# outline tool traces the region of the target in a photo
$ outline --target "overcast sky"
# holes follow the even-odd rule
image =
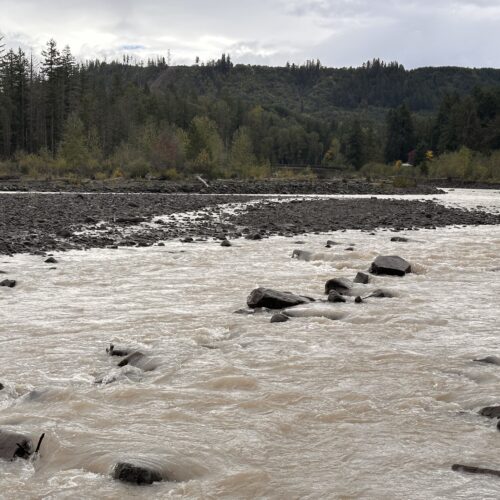
[[[288,61],[301,63],[308,59],[319,59],[326,66],[355,66],[375,57],[390,61],[396,60],[409,68],[424,66],[455,65],[477,67],[500,67],[500,0],[205,0],[0,0],[0,30],[9,46],[31,48],[38,53],[49,38],[54,37],[61,47],[68,44],[79,58],[115,58],[126,52],[142,59],[152,55],[165,55],[170,48],[173,64],[191,64],[197,55],[203,61],[219,57],[222,52],[230,53],[235,62],[280,65]]]

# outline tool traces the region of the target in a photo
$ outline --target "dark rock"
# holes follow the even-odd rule
[[[475,359],[472,361],[488,364],[500,365],[500,358],[499,358],[495,356],[487,356],[487,357],[479,359]]]
[[[0,287],[4,287],[13,288],[16,286],[17,282],[15,280],[11,280],[7,279],[0,282]]]
[[[45,264],[46,263],[54,264],[57,263],[57,260],[53,257],[52,256],[48,258],[45,260]]]
[[[352,247],[347,247],[349,248],[345,248],[345,251],[352,251],[356,250]]]
[[[190,237],[186,237],[180,241],[183,243],[192,243],[194,242],[194,238]]]
[[[0,385],[0,391],[4,389],[5,387],[1,382]]]
[[[223,240],[221,244],[222,247],[230,247],[232,246],[230,242],[226,239],[227,240]]]
[[[363,299],[359,296],[358,295],[355,299],[355,302],[356,304],[363,303]]]
[[[72,233],[67,229],[61,229],[56,233],[58,237],[67,238],[71,237]]]
[[[353,282],[355,283],[362,284],[368,284],[370,280],[370,279],[369,275],[362,272],[358,272]]]
[[[345,303],[346,301],[345,297],[343,297],[340,293],[335,290],[331,290],[328,295],[328,302],[337,303]]]
[[[408,238],[402,237],[392,237],[391,240],[391,242],[407,242],[409,241]]]
[[[273,323],[280,323],[289,321],[290,318],[283,314],[279,313],[273,315],[270,322]]]
[[[329,294],[333,290],[334,290],[341,294],[346,294],[352,289],[353,285],[351,281],[346,278],[335,278],[327,281],[325,285],[325,294]]]
[[[498,476],[500,477],[500,471],[491,469],[477,467],[458,464],[452,464],[452,471],[471,473],[476,474],[484,474]]]
[[[118,462],[113,469],[113,478],[121,481],[139,485],[150,484],[154,482],[159,482],[163,480],[163,478],[160,472],[149,467],[136,465],[126,462]]]
[[[247,305],[251,308],[265,307],[271,309],[280,309],[290,307],[309,302],[310,299],[287,292],[282,292],[275,290],[261,287],[253,290],[247,299]]]
[[[16,458],[28,459],[33,452],[33,444],[31,438],[22,434],[4,430],[0,430],[0,459],[13,460]]]
[[[411,265],[407,261],[402,258],[398,256],[378,256],[372,264],[369,270],[370,273],[374,274],[403,276],[407,273],[411,273]]]
[[[255,234],[250,234],[245,237],[248,240],[260,240],[262,239],[262,235],[259,233],[253,233]]]
[[[120,218],[116,218],[116,223],[121,224],[138,224],[146,221],[148,220],[144,217],[118,217]]]
[[[115,348],[114,344],[110,344],[110,345],[106,350],[109,356],[113,356],[124,357],[129,355],[131,351],[130,349],[120,349]]]
[[[332,240],[328,240],[326,243],[326,248],[331,248],[333,246],[339,245],[339,243]]]
[[[479,411],[480,415],[490,418],[500,418],[500,406],[489,406],[491,407],[486,407]]]

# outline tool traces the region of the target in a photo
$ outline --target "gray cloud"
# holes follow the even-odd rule
[[[223,52],[231,53],[236,62],[264,64],[283,64],[287,61],[301,63],[307,59],[320,58],[323,63],[330,66],[356,65],[374,57],[398,61],[408,67],[430,65],[500,66],[500,31],[496,28],[500,20],[500,2],[496,0],[306,0],[187,0],[86,0],[0,0],[0,29],[10,46],[21,46],[26,50],[32,49],[38,53],[49,38],[54,37],[62,47],[68,43],[79,58],[120,58],[124,52],[132,52],[138,59],[164,54],[170,49],[175,63],[192,63],[197,56],[204,60],[216,58]]]

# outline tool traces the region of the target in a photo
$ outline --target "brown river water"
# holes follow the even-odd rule
[[[169,241],[162,247],[59,253],[56,271],[35,256],[0,257],[0,268],[19,281],[16,289],[0,289],[0,380],[6,387],[0,394],[0,428],[26,432],[35,438],[46,432],[41,455],[35,462],[0,462],[0,499],[120,499],[124,498],[415,499],[500,498],[500,478],[453,473],[453,462],[500,469],[500,435],[495,422],[476,414],[481,407],[500,403],[500,367],[472,362],[475,358],[500,354],[500,225],[405,232],[409,243],[393,243],[390,230],[371,235],[357,231],[258,241],[238,240],[228,249],[213,241],[187,245]],[[335,304],[343,318],[334,321],[321,317],[294,318],[287,323],[271,324],[269,314],[240,315],[233,312],[245,305],[248,292],[260,285],[322,298],[325,280],[339,276],[353,277],[359,269],[365,271],[378,254],[398,254],[411,262],[416,272],[403,278],[375,276],[371,285],[360,285],[361,291],[382,287],[394,293],[394,298],[372,299],[363,304]],[[158,466],[174,480],[141,487],[119,483],[109,476],[114,463],[129,458]],[[151,353],[157,369],[146,373],[132,367],[116,368],[117,358],[109,358],[104,350],[112,342]],[[500,193],[456,191],[447,195],[446,203],[500,210]],[[310,262],[290,258],[295,248],[314,252]],[[326,250],[326,239],[334,239],[342,244]],[[103,377],[110,384],[95,385],[95,379]],[[354,242],[354,252],[343,250]]]

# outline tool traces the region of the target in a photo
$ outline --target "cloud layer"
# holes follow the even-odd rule
[[[79,58],[120,58],[124,53],[135,54],[139,59],[164,54],[170,49],[173,62],[179,64],[191,64],[197,56],[204,60],[220,57],[221,52],[230,53],[236,62],[263,64],[284,64],[288,61],[299,63],[318,58],[327,66],[351,66],[376,57],[389,61],[396,60],[408,67],[447,65],[500,67],[500,2],[496,0],[253,0],[143,0],[139,2],[131,0],[88,0],[84,2],[72,0],[0,0],[0,28],[9,46],[20,46],[38,53],[49,38],[54,37],[62,47],[68,43]]]

